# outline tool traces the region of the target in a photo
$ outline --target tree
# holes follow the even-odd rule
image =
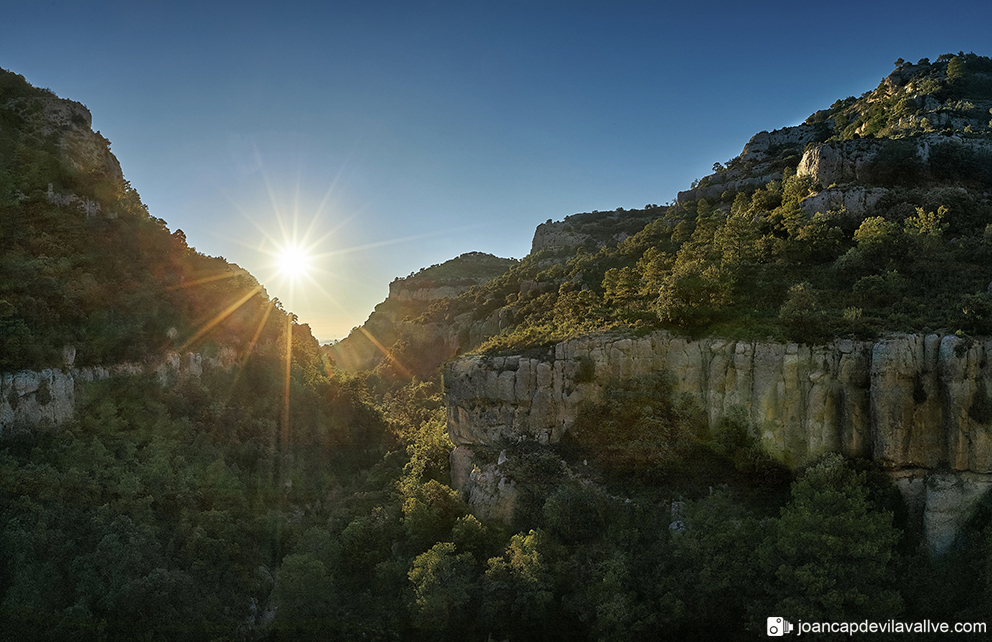
[[[611,268],[606,271],[603,282],[604,294],[604,299],[617,305],[628,306],[636,300],[639,294],[641,277],[636,268],[625,267],[621,268]]]
[[[499,632],[501,637],[508,636],[518,628],[531,634],[548,630],[554,598],[551,575],[540,552],[543,535],[532,529],[527,535],[521,533],[514,535],[501,556],[489,559],[483,583],[483,602],[482,611],[490,626]]]
[[[948,207],[941,205],[936,213],[926,212],[920,207],[916,207],[916,215],[907,218],[904,222],[904,230],[921,254],[928,257],[934,254],[942,244],[943,233],[950,225],[944,222]]]
[[[738,214],[729,217],[724,224],[716,230],[713,241],[716,248],[721,254],[723,264],[737,267],[753,261],[757,254],[756,242],[759,235],[752,222],[753,216],[746,214]]]
[[[780,308],[779,318],[799,333],[808,333],[821,315],[819,300],[813,289],[807,281],[790,287],[787,300]]]
[[[436,543],[431,549],[417,556],[407,575],[413,587],[414,600],[410,605],[415,624],[420,628],[438,634],[447,632],[453,635],[462,630],[462,625],[466,624],[469,614],[467,607],[476,589],[476,579],[473,559],[470,553],[455,554],[455,544],[450,542]]]
[[[296,553],[285,557],[279,570],[279,578],[274,595],[278,604],[276,623],[277,628],[295,632],[326,633],[333,625],[336,605],[334,583],[330,572],[323,562],[308,553]]]
[[[793,484],[790,502],[783,508],[764,556],[775,577],[767,585],[772,602],[770,611],[794,621],[845,621],[897,617],[902,607],[901,597],[894,587],[894,549],[902,534],[893,524],[893,513],[875,509],[869,500],[865,474],[854,471],[840,455],[831,454],[809,469]]]
[[[684,509],[685,530],[672,535],[672,570],[674,583],[671,599],[684,607],[680,621],[693,631],[705,632],[709,638],[732,639],[740,635],[750,605],[759,598],[761,588],[751,579],[760,576],[760,559],[756,553],[767,530],[726,492],[717,492],[707,498],[687,503]],[[714,612],[714,605],[720,605],[719,613]]]
[[[948,62],[947,71],[947,80],[949,84],[955,84],[960,82],[964,77],[966,69],[966,64],[964,59],[960,56],[955,56]]]
[[[732,284],[727,274],[716,265],[704,258],[692,258],[680,250],[677,260],[671,271],[665,277],[661,291],[656,303],[659,316],[663,319],[674,323],[690,325],[704,324],[713,321],[718,310],[731,304]]]
[[[578,416],[566,438],[587,451],[589,458],[608,471],[652,475],[684,459],[696,439],[690,408],[674,395],[672,381],[665,373],[656,372],[640,376],[605,382],[600,400],[582,402]],[[549,526],[556,521],[561,521],[565,532],[574,532],[591,536],[597,519],[586,509],[597,501],[596,496],[583,490],[574,490],[564,485],[548,501],[545,511]],[[556,504],[561,518],[553,520],[549,518],[548,509]]]

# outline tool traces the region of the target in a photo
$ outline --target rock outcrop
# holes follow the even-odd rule
[[[831,134],[826,126],[805,123],[797,126],[784,128],[770,132],[762,131],[752,137],[744,147],[741,154],[730,162],[726,168],[715,167],[718,171],[701,179],[690,189],[678,193],[676,202],[683,203],[700,199],[719,201],[727,194],[752,190],[764,186],[771,181],[783,179],[784,158],[789,157],[797,159],[807,146],[824,140]]]
[[[748,162],[758,162],[766,160],[776,148],[787,146],[802,149],[809,143],[822,139],[824,133],[822,127],[805,123],[794,127],[787,127],[770,132],[762,131],[752,137],[743,149],[740,158]]]
[[[233,349],[223,349],[217,357],[205,358],[199,353],[167,353],[161,361],[153,363],[125,363],[107,367],[71,367],[75,349],[67,348],[64,367],[33,371],[27,370],[0,374],[0,438],[16,430],[41,430],[58,428],[73,416],[76,408],[76,386],[83,383],[124,376],[154,375],[160,385],[167,386],[181,379],[200,377],[205,368],[227,368],[237,359]]]
[[[899,482],[908,500],[926,486],[919,502],[931,549],[943,547],[992,479],[992,339],[968,340],[952,335],[897,335],[874,342],[839,339],[821,346],[710,338],[696,341],[657,332],[641,337],[597,335],[565,340],[544,356],[467,356],[449,363],[444,372],[449,435],[456,448],[452,457],[453,481],[469,498],[499,506],[496,513],[505,513],[509,489],[501,488],[496,466],[473,464],[471,449],[530,441],[544,444],[557,443],[574,423],[583,401],[597,400],[605,382],[664,370],[672,376],[675,393],[692,396],[706,414],[712,430],[725,418],[744,418],[766,452],[792,467],[800,467],[828,451],[880,460],[892,471],[910,471],[926,485]]]
[[[117,212],[108,212],[104,215],[101,203],[87,198],[80,197],[74,194],[63,194],[55,192],[51,183],[48,184],[47,197],[48,202],[56,205],[72,207],[77,207],[83,210],[88,218],[101,216],[102,214],[105,218],[112,219],[117,219]]]
[[[829,188],[803,199],[800,203],[800,207],[807,215],[812,216],[819,212],[823,212],[844,210],[853,215],[862,215],[874,208],[877,204],[890,191],[884,188],[857,186],[850,186],[846,188]]]
[[[61,155],[75,172],[87,176],[105,178],[114,181],[123,181],[123,173],[118,161],[111,151],[109,141],[98,132],[92,132],[92,117],[88,109],[80,103],[51,95],[15,98],[6,102],[3,107],[20,115],[24,122],[23,129],[26,134],[41,138],[48,138],[53,136]]]
[[[839,141],[813,146],[805,151],[796,171],[798,175],[811,177],[813,181],[825,187],[836,184],[853,182],[860,180],[868,180],[868,173],[876,156],[884,143],[878,140],[858,139],[856,140]]]
[[[952,156],[979,154],[985,156],[992,154],[992,143],[985,139],[964,137],[960,135],[927,134],[910,140],[866,139],[855,139],[810,145],[805,151],[796,171],[799,176],[809,176],[817,184],[823,187],[857,182],[869,183],[876,179],[877,163],[882,162],[887,170],[892,171],[893,162],[916,162],[921,171],[925,171],[930,165],[934,149],[940,147],[953,149]],[[895,159],[882,159],[880,154],[896,150]]]
[[[589,235],[574,230],[567,220],[559,221],[548,221],[537,226],[532,241],[531,254],[547,250],[565,252],[570,253],[588,243],[593,238]]]
[[[454,298],[481,284],[500,276],[518,262],[514,259],[506,259],[471,251],[441,265],[436,265],[390,283],[388,299],[377,306],[363,326],[354,329],[346,339],[324,349],[337,366],[347,371],[372,370],[385,360],[394,364],[403,373],[429,378],[440,364],[465,350],[475,347],[507,326],[506,312],[501,310],[484,319],[475,319],[473,313],[458,314],[444,322],[425,322],[419,319],[437,301]]]

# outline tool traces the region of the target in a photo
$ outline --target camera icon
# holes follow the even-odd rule
[[[792,624],[780,617],[767,617],[766,631],[768,636],[782,636],[790,633],[796,628]]]

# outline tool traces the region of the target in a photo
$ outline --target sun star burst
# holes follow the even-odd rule
[[[313,260],[311,253],[305,248],[298,244],[290,243],[279,249],[276,255],[276,263],[278,268],[279,274],[286,277],[292,281],[298,280],[309,275]]]

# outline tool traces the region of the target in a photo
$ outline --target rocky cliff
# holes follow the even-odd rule
[[[152,375],[160,385],[166,386],[182,379],[200,377],[205,368],[228,368],[237,360],[236,352],[230,348],[222,349],[217,357],[204,358],[200,353],[167,353],[160,361],[144,363],[124,363],[106,367],[73,367],[75,349],[66,348],[63,367],[38,371],[26,370],[0,374],[0,438],[20,429],[41,430],[59,427],[73,416],[76,408],[76,387],[85,383],[123,376]]]
[[[594,335],[565,341],[543,356],[466,356],[447,365],[444,374],[449,435],[456,447],[452,456],[453,480],[466,496],[496,515],[508,513],[512,490],[493,464],[479,465],[473,461],[473,448],[495,448],[524,441],[556,444],[574,423],[584,401],[596,401],[606,381],[661,371],[671,374],[676,394],[690,395],[706,413],[711,430],[724,418],[743,418],[765,451],[792,467],[798,467],[829,451],[879,460],[892,470],[911,507],[916,506],[933,550],[947,546],[971,508],[992,481],[992,377],[989,367],[992,339],[968,340],[952,335],[896,335],[875,342],[841,339],[819,346],[710,338],[696,341],[657,332],[641,337]]]
[[[844,208],[856,216],[870,211],[893,185],[912,187],[926,181],[952,179],[973,173],[968,165],[987,163],[992,154],[988,115],[992,102],[988,88],[992,75],[987,59],[967,58],[965,79],[948,70],[952,56],[943,56],[937,62],[903,63],[875,88],[858,98],[850,97],[812,115],[802,124],[769,132],[759,132],[748,141],[741,154],[724,165],[716,164],[714,173],[697,181],[691,189],[678,193],[679,204],[706,198],[708,202],[731,200],[737,193],[751,191],[775,180],[782,180],[790,170],[813,179],[812,193],[801,205],[806,214]]]
[[[91,131],[92,117],[88,109],[81,103],[51,95],[34,95],[8,99],[1,107],[17,116],[20,121],[20,133],[29,138],[53,140],[60,156],[75,173],[96,180],[123,181],[123,173],[118,161],[111,151],[109,141],[98,132]]]
[[[648,205],[642,210],[625,210],[621,208],[614,211],[601,212],[597,211],[571,215],[560,221],[549,220],[537,226],[532,240],[531,255],[543,253],[568,257],[574,255],[575,250],[582,247],[590,251],[596,251],[606,246],[616,245],[641,229],[649,222],[665,215],[667,208],[654,205]]]

